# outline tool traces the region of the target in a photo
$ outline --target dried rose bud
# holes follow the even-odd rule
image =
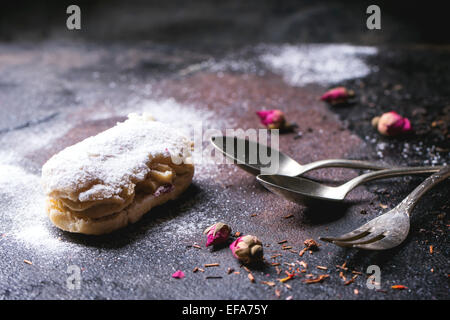
[[[179,270],[176,271],[176,272],[172,274],[172,277],[177,279],[181,279],[185,277],[185,275],[183,271]]]
[[[238,238],[229,246],[234,256],[241,261],[246,264],[253,262],[257,262],[262,260],[263,256],[263,249],[261,241],[255,236],[250,235],[246,235]]]
[[[344,87],[338,87],[331,89],[321,96],[321,100],[324,101],[328,102],[333,105],[347,102],[349,98],[353,97],[355,94],[353,90],[348,90]]]
[[[231,232],[231,228],[227,225],[221,222],[219,222],[205,229],[204,234],[207,234],[207,238],[206,247],[223,243],[229,238]]]
[[[308,239],[304,241],[304,245],[308,248],[306,249],[313,250],[318,250],[319,244],[313,239]]]
[[[378,116],[374,117],[371,121],[371,123],[374,128],[377,128],[379,120],[380,120],[380,116]]]
[[[397,113],[392,111],[385,113],[379,117],[372,118],[372,125],[377,128],[379,132],[383,135],[390,136],[394,136],[410,132],[412,129],[409,119],[405,118],[401,116]]]
[[[283,129],[287,127],[284,113],[280,110],[262,110],[256,112],[260,119],[262,124],[266,126],[269,129]]]

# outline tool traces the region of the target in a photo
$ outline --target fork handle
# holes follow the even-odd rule
[[[444,166],[441,170],[437,172],[430,176],[426,179],[417,187],[397,206],[399,209],[401,206],[410,217],[412,211],[417,203],[424,194],[436,185],[450,177],[450,166]]]
[[[417,174],[430,173],[437,172],[443,168],[442,166],[426,166],[422,167],[408,167],[388,169],[372,172],[366,173],[352,179],[346,183],[338,187],[345,197],[345,195],[356,187],[366,182],[378,179],[393,177],[411,174]]]

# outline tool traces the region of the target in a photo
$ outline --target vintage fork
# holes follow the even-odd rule
[[[445,166],[444,168],[430,176],[417,187],[399,204],[394,208],[386,213],[372,220],[351,232],[345,234],[339,237],[320,237],[319,239],[325,241],[330,242],[342,247],[352,247],[371,250],[381,250],[393,248],[403,242],[406,238],[408,234],[410,226],[410,217],[414,207],[420,198],[429,190],[439,183],[450,177],[450,166]]]

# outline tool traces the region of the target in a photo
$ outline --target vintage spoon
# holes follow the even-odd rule
[[[280,175],[258,175],[257,180],[265,186],[269,190],[276,194],[280,195],[288,200],[304,205],[310,205],[318,202],[329,201],[343,201],[347,194],[356,187],[366,182],[377,179],[406,175],[415,174],[432,173],[437,172],[444,167],[439,166],[429,167],[411,167],[388,169],[366,173],[356,177],[341,185],[336,187],[329,186],[301,177],[292,177]]]
[[[302,165],[287,155],[277,150],[262,144],[244,139],[228,136],[212,136],[211,141],[215,148],[222,152],[228,158],[234,161],[239,167],[252,174],[257,175],[261,173],[268,174],[276,174],[295,177],[303,174],[309,171],[320,168],[333,167],[355,168],[380,170],[390,168],[391,166],[364,161],[340,159],[330,159],[317,161],[304,165]],[[262,161],[261,157],[268,156]]]

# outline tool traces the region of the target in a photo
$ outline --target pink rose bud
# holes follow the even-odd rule
[[[226,242],[231,232],[231,228],[227,225],[221,222],[219,222],[205,229],[204,234],[208,235],[207,236],[207,238],[206,247],[207,247],[211,245],[217,245]]]
[[[261,241],[255,236],[250,235],[246,235],[238,238],[229,246],[234,256],[235,257],[243,262],[243,263],[248,264],[248,263],[261,261],[263,257],[263,249]]]
[[[324,101],[328,102],[333,105],[336,104],[342,103],[346,103],[348,99],[354,96],[355,95],[353,90],[348,90],[344,87],[337,87],[328,91],[324,94],[321,96],[321,100]]]
[[[413,130],[412,129],[409,119],[405,118],[401,116],[397,113],[393,111],[382,114],[380,117],[375,117],[372,121],[372,125],[377,128],[379,132],[383,135],[390,136],[394,136],[407,133]]]
[[[262,124],[266,126],[269,129],[281,129],[286,128],[286,121],[284,113],[280,110],[262,110],[256,112],[260,119]]]
[[[185,275],[183,271],[179,270],[176,271],[176,272],[172,274],[172,277],[177,279],[181,279],[185,277]]]

